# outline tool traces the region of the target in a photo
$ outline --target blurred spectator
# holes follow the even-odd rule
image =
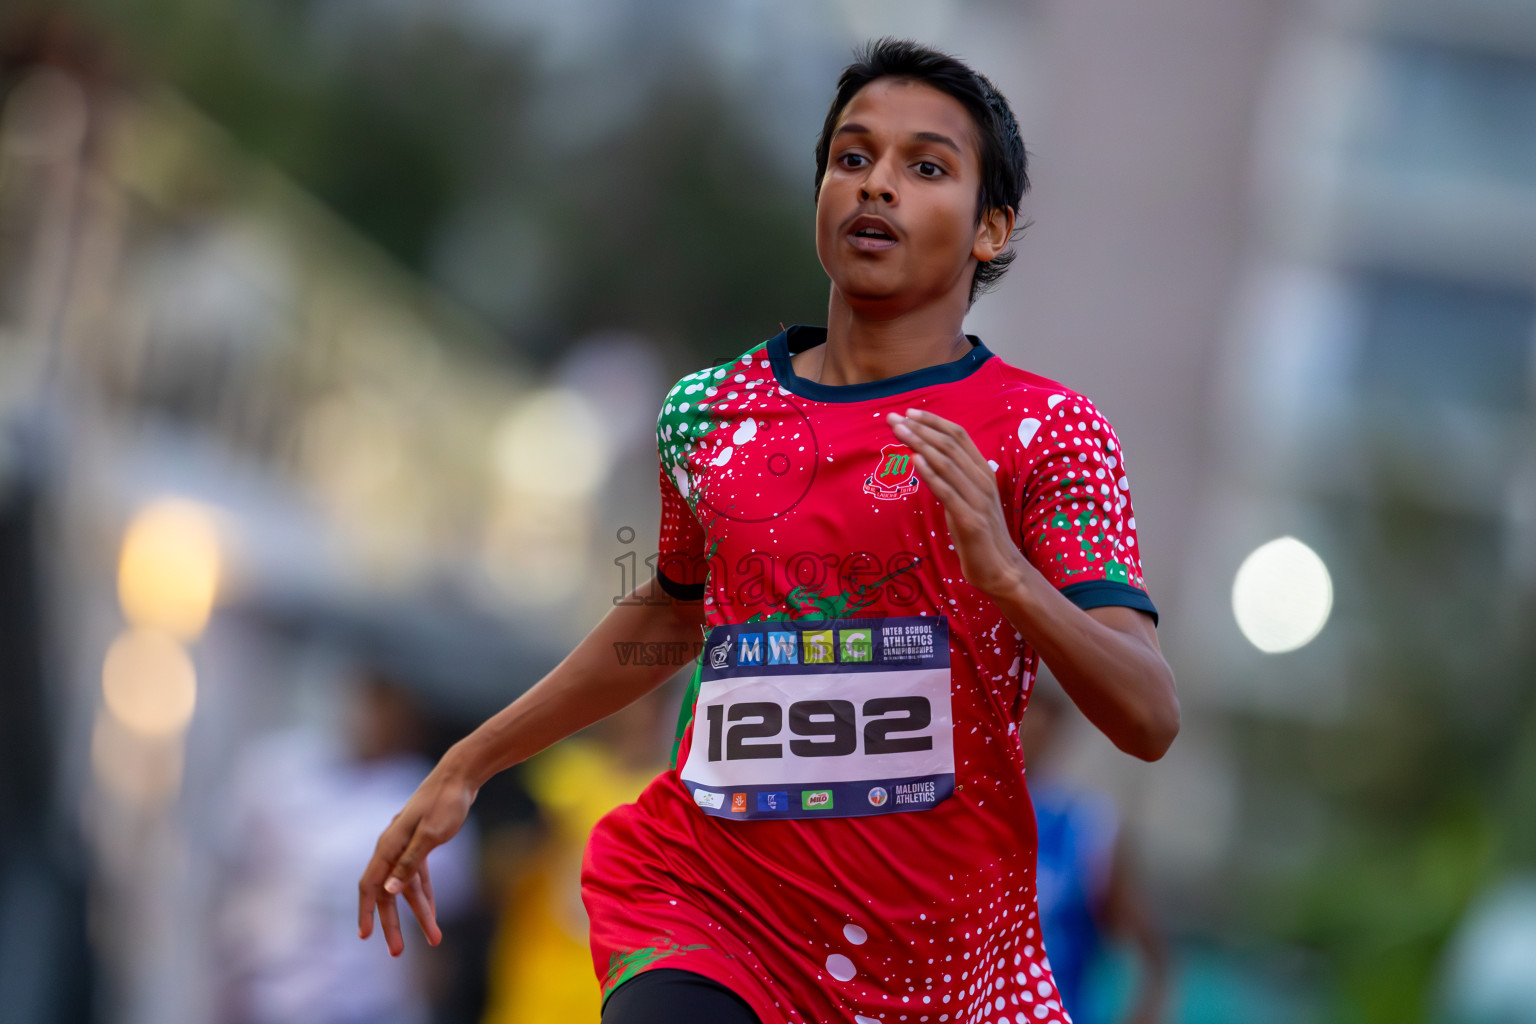
[[[1063,1005],[1077,1024],[1099,1024],[1106,1019],[1105,997],[1090,986],[1096,964],[1105,953],[1108,939],[1129,942],[1139,964],[1137,988],[1126,1020],[1132,1024],[1156,1024],[1164,1019],[1170,973],[1170,954],[1138,889],[1132,869],[1128,837],[1119,827],[1117,811],[1108,796],[1052,779],[1050,756],[1071,708],[1064,694],[1043,680],[1036,684],[1020,733],[1039,836],[1037,878],[1042,933]]]
[[[391,959],[382,943],[357,941],[356,863],[367,858],[379,831],[428,773],[432,763],[421,753],[428,741],[427,722],[412,692],[378,671],[370,669],[349,692],[345,736],[335,737],[306,727],[255,740],[238,760],[230,805],[229,875],[224,883],[219,918],[223,994],[221,1020],[233,1024],[428,1024],[433,997],[421,957],[423,941],[414,929],[402,960]],[[439,921],[447,934],[452,921],[467,911],[474,893],[472,824],[433,854],[430,865]],[[402,918],[411,913],[401,899]]]
[[[673,687],[662,687],[577,737],[556,746],[526,763],[526,782],[548,825],[539,845],[524,859],[519,877],[508,887],[492,957],[491,998],[483,1024],[596,1024],[600,1016],[600,993],[594,978],[587,917],[580,896],[580,871],[587,838],[597,820],[618,805],[635,800],[661,768],[667,742],[665,718],[676,711],[678,696]]]

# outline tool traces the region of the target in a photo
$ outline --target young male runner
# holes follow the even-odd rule
[[[668,668],[617,663],[614,642],[707,640],[684,711],[674,766],[592,831],[582,882],[607,1024],[1066,1021],[1041,942],[1035,905],[1035,832],[1016,732],[1041,656],[1082,711],[1123,750],[1151,761],[1164,754],[1179,726],[1172,675],[1155,640],[1156,612],[1145,591],[1122,449],[1110,424],[1082,394],[1003,362],[961,326],[976,291],[1001,275],[1028,177],[1012,110],[991,84],[959,61],[912,43],[883,40],[844,71],[817,149],[817,252],[832,282],[827,329],[795,326],[725,364],[685,376],[667,395],[657,425],[663,510],[656,584],[664,597],[617,606],[550,675],[455,746],[383,834],[360,883],[360,935],[369,936],[376,908],[392,953],[403,949],[395,894],[404,895],[431,942],[438,941],[425,854],[457,831],[483,781],[661,684]]]

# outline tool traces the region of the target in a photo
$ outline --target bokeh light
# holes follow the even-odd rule
[[[1283,653],[1301,648],[1315,638],[1325,625],[1331,611],[1333,595],[1331,577],[1324,562],[1310,547],[1293,537],[1285,536],[1261,545],[1244,560],[1237,572],[1232,591],[1233,611],[1243,636],[1264,653]]]
[[[125,534],[119,559],[118,592],[124,615],[135,626],[163,630],[184,640],[197,636],[206,626],[217,596],[221,572],[221,555],[218,533],[210,511],[194,502],[167,498],[148,505],[135,516]]]
[[[496,430],[492,446],[495,469],[506,488],[562,498],[579,498],[592,494],[607,472],[613,446],[603,432],[601,418],[589,402],[576,392],[561,388],[548,388],[533,395],[506,416]]]
[[[175,638],[165,633],[147,629],[128,629],[114,640],[105,657],[102,673],[103,694],[108,709],[117,720],[134,732],[151,737],[171,736],[180,733],[190,721],[196,704],[196,675],[191,659]]]

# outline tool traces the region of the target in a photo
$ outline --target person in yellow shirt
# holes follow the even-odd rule
[[[669,688],[662,688],[585,733],[555,746],[527,763],[523,782],[541,810],[547,826],[533,849],[514,870],[506,891],[489,960],[489,996],[482,1024],[595,1024],[600,1020],[600,993],[591,983],[592,966],[586,913],[581,901],[579,879],[583,852],[593,825],[613,808],[635,800],[664,764],[665,742],[660,714],[669,698]]]

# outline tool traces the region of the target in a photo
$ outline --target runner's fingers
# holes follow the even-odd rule
[[[922,409],[911,409],[908,414],[915,422],[928,427],[950,439],[959,450],[969,456],[970,461],[983,466],[987,465],[987,460],[975,443],[968,431],[959,424]]]
[[[366,884],[376,887],[384,885],[398,859],[407,847],[414,829],[403,827],[398,814],[380,836],[372,856],[360,882],[360,887]]]
[[[435,911],[425,893],[419,872],[407,884],[403,894],[430,945],[437,946],[441,940],[441,931],[435,919]]]
[[[916,457],[921,460],[919,464],[926,470],[925,476],[949,512],[958,519],[957,526],[964,530],[969,529],[980,512],[980,497],[973,483],[967,480],[962,472],[942,453],[918,453]]]
[[[397,813],[391,820],[389,824],[381,833],[376,843],[374,854],[375,859],[381,859],[387,863],[392,862],[405,848],[414,830],[414,821],[407,825],[402,814]]]
[[[376,899],[376,887],[367,882],[365,873],[364,879],[359,881],[359,938],[366,940],[371,936],[374,922],[374,910]]]
[[[958,424],[924,409],[907,409],[907,418],[942,437],[946,445],[953,445],[957,451],[964,451],[969,434]]]
[[[924,471],[924,476],[947,484],[958,498],[959,475],[950,458],[943,452],[930,445],[926,440],[913,436],[911,440],[914,451],[914,460]]]
[[[954,437],[929,420],[917,418],[909,413],[903,422],[907,429],[934,450],[943,451],[952,458],[958,459],[964,452],[963,448]]]
[[[895,433],[916,452],[926,455],[930,463],[938,462],[941,458],[952,462],[955,453],[943,444],[944,437],[932,428],[909,418],[898,420],[894,425]]]
[[[949,483],[956,494],[967,506],[981,510],[994,500],[995,486],[975,476],[973,471],[965,465],[964,454],[932,443],[927,439],[914,434],[912,438],[915,452],[923,455],[931,469]]]
[[[382,886],[388,878],[393,856],[386,858],[384,852],[393,846],[387,832],[378,842],[375,853],[371,858],[359,881],[359,935],[365,940],[372,935],[375,906],[382,893]]]
[[[986,460],[967,430],[958,423],[943,418],[926,410],[913,410],[920,422],[933,425],[942,432],[947,434],[977,462],[985,464]]]
[[[952,475],[936,471],[928,458],[918,452],[914,457],[922,477],[929,485],[944,506],[951,535],[961,539],[982,540],[990,536],[993,512],[975,494],[977,488],[969,482],[957,487]]]
[[[965,500],[944,476],[933,468],[932,463],[921,453],[914,454],[914,460],[923,479],[927,482],[951,516],[957,516],[961,508],[965,507]]]
[[[931,414],[924,420],[909,418],[901,422],[909,433],[904,437],[930,456],[930,461],[935,461],[935,456],[941,453],[955,466],[956,471],[984,490],[989,486],[988,479],[991,475],[990,467],[964,431],[957,427],[959,437],[930,422]]]
[[[912,447],[924,470],[923,475],[945,506],[952,532],[964,537],[982,537],[1000,528],[1006,533],[1006,522],[1002,512],[1001,497],[995,474],[972,444],[962,448],[952,436],[932,424],[920,423],[912,419],[903,420],[893,414],[894,426],[905,427],[897,430],[898,436]],[[940,484],[947,485],[947,490],[940,490]],[[965,438],[964,430],[955,426]]]
[[[422,859],[420,866],[420,877],[423,891],[429,904],[433,909],[435,918],[435,899],[427,859]]]
[[[399,918],[398,909],[395,898],[392,894],[384,893],[378,901],[379,918],[391,956],[398,956],[404,951],[404,940]]]
[[[961,488],[972,502],[991,516],[995,515],[1001,522],[1002,496],[996,470],[984,457],[967,432],[956,424],[951,424],[958,437],[959,452],[950,452],[951,459],[970,486]],[[925,418],[930,421],[938,418],[925,413]]]
[[[919,428],[931,431],[934,436],[941,439],[940,445],[966,474],[985,490],[995,489],[995,475],[989,463],[977,447],[967,431],[959,425],[923,410],[911,410],[910,414]]]
[[[404,851],[396,862],[390,876],[384,883],[384,889],[393,894],[398,894],[403,891],[417,872],[419,864],[423,863],[427,853],[435,844],[426,837],[424,829],[418,827]]]

